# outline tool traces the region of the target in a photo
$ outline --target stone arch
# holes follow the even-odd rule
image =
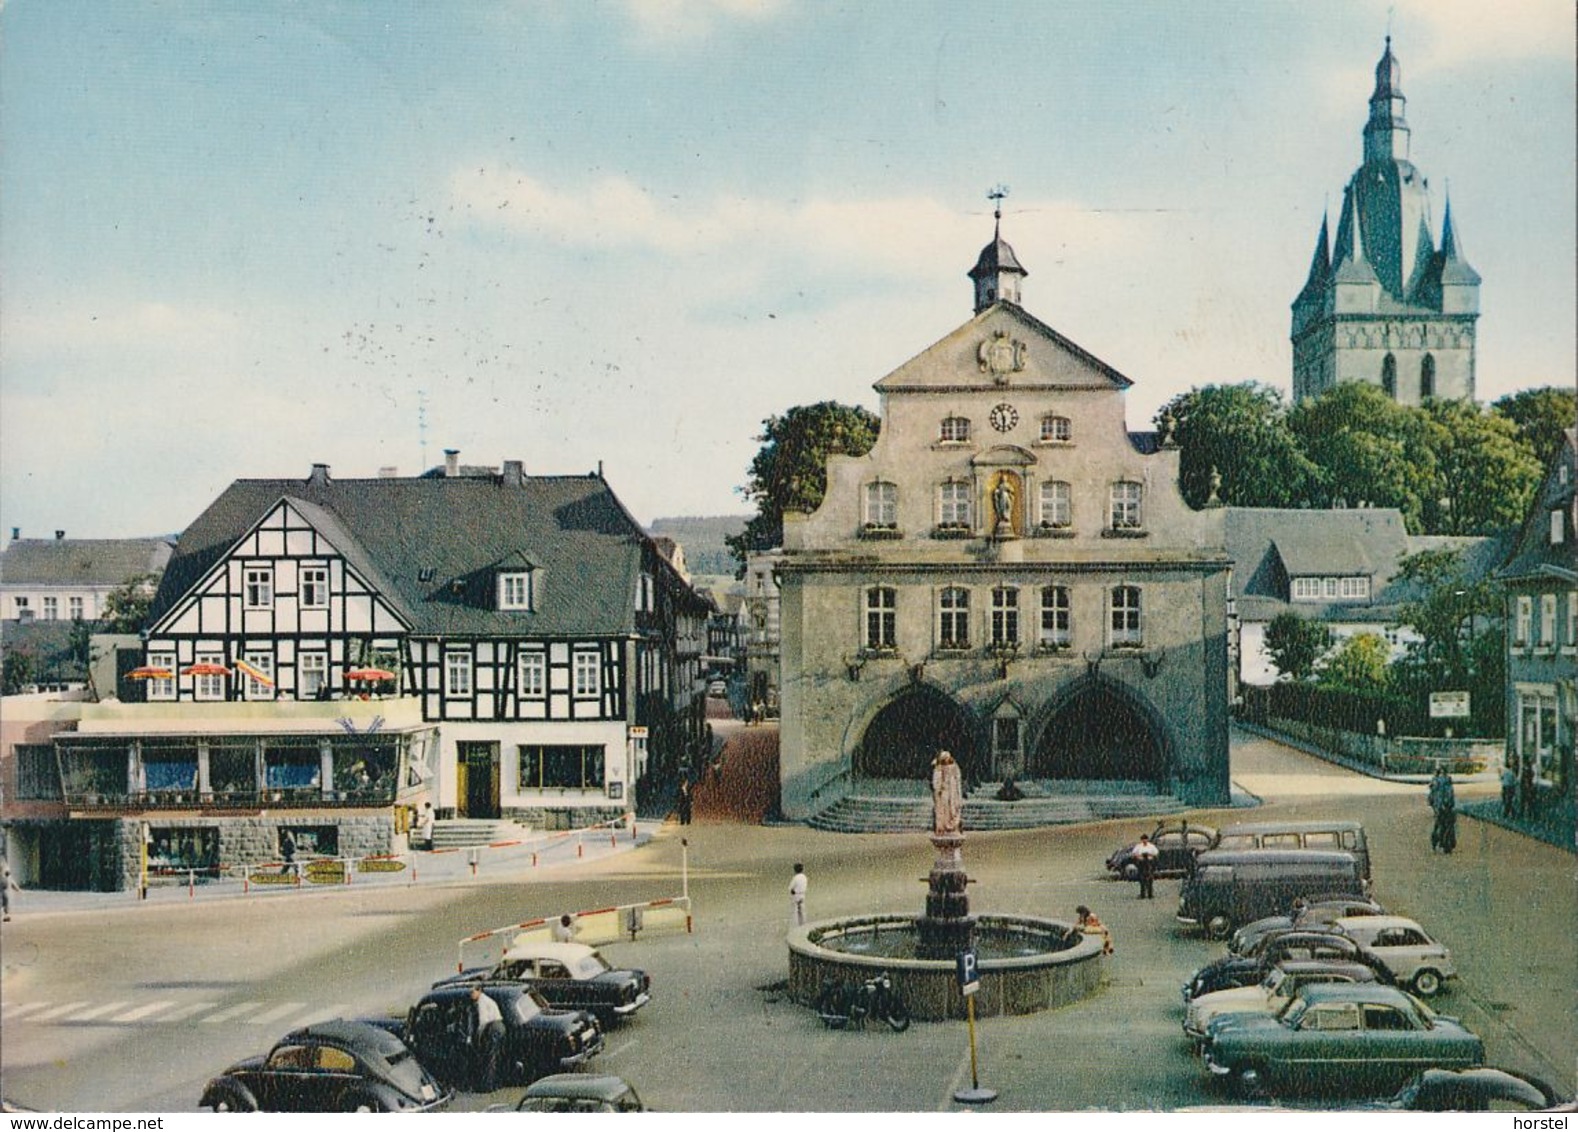
[[[967,780],[977,780],[981,769],[976,721],[971,712],[941,690],[928,683],[914,683],[901,690],[871,716],[851,754],[852,778],[928,778],[935,753],[944,748],[953,754]]]
[[[1165,725],[1150,705],[1116,682],[1089,675],[1077,681],[1049,707],[1037,742],[1027,756],[1026,776],[1043,779],[1165,781],[1169,778],[1170,746]]]

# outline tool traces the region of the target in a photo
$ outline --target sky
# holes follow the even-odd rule
[[[1290,391],[1289,307],[1307,272],[1320,222],[1359,163],[1373,73],[1389,30],[1400,62],[1414,161],[1429,180],[1437,227],[1449,191],[1459,247],[1482,276],[1477,392],[1487,402],[1524,387],[1575,382],[1575,45],[1570,0],[1332,0],[808,2],[785,0],[505,0],[419,4],[10,0],[0,10],[0,535],[118,537],[179,532],[235,478],[305,477],[316,462],[341,478],[417,473],[458,448],[462,464],[521,459],[531,474],[603,473],[636,518],[749,513],[740,492],[766,416],[829,399],[879,408],[872,384],[972,316],[971,265],[993,232],[989,189],[1007,185],[1002,231],[1027,269],[1024,308],[1129,377],[1129,427],[1148,428],[1159,405],[1195,385],[1252,380]]]

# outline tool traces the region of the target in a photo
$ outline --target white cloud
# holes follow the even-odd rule
[[[1411,69],[1420,74],[1476,61],[1535,59],[1571,59],[1574,30],[1574,11],[1570,0],[1521,0],[1517,3],[1487,3],[1483,0],[1397,0],[1397,11],[1393,25],[1400,51],[1406,37]]]
[[[653,43],[692,43],[709,37],[721,24],[746,21],[759,21],[772,18],[787,7],[783,0],[628,0],[626,5],[634,29],[642,40]]]

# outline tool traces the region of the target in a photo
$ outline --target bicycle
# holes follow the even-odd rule
[[[911,1018],[907,1005],[894,988],[889,973],[884,971],[858,984],[845,984],[828,977],[824,982],[814,1007],[828,1029],[863,1028],[868,1017],[886,1022],[897,1033],[909,1028]]]

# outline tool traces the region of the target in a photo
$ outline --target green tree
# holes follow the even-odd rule
[[[154,573],[146,573],[129,579],[106,595],[101,619],[105,633],[139,633],[144,628],[160,576]]]
[[[1430,444],[1435,457],[1435,484],[1423,500],[1423,529],[1430,534],[1485,535],[1519,525],[1538,485],[1542,469],[1528,443],[1521,439],[1513,422],[1507,417],[1486,411],[1470,400],[1429,401],[1423,409],[1429,421]]]
[[[1309,459],[1319,468],[1311,504],[1320,507],[1367,505],[1400,509],[1410,530],[1421,531],[1426,505],[1438,476],[1429,419],[1423,410],[1395,403],[1378,388],[1365,383],[1344,382],[1312,400],[1297,405],[1288,413],[1288,424]]]
[[[1394,686],[1398,692],[1421,704],[1435,691],[1469,691],[1475,730],[1482,734],[1499,734],[1503,725],[1504,625],[1500,598],[1490,578],[1472,578],[1464,567],[1461,550],[1438,549],[1419,552],[1400,560],[1397,577],[1410,581],[1419,595],[1399,606],[1398,624],[1412,630],[1417,639],[1410,643],[1403,658],[1394,667]]]
[[[1512,422],[1521,438],[1531,446],[1536,462],[1541,469],[1548,467],[1561,447],[1563,431],[1578,426],[1578,395],[1572,388],[1556,387],[1529,388],[1497,399],[1491,411]]]
[[[8,644],[3,648],[3,660],[0,660],[0,685],[3,685],[3,694],[8,695],[18,694],[35,679],[35,667],[33,657],[28,653],[15,648]]]
[[[1317,663],[1331,647],[1331,632],[1324,624],[1301,616],[1291,611],[1284,611],[1273,618],[1267,626],[1264,636],[1264,647],[1282,678],[1299,682],[1307,681],[1313,674]]]
[[[758,508],[743,532],[725,540],[739,563],[741,575],[748,553],[781,546],[783,537],[783,516],[786,511],[814,511],[820,504],[826,489],[826,461],[833,454],[860,456],[868,452],[877,438],[881,418],[863,408],[829,401],[807,406],[798,406],[764,420],[762,434],[756,438],[762,445],[749,468],[749,480],[740,492]]]
[[[1197,387],[1172,399],[1156,416],[1156,426],[1164,435],[1170,431],[1180,450],[1179,487],[1190,507],[1203,508],[1212,495],[1213,473],[1221,478],[1216,497],[1225,505],[1253,507],[1292,507],[1307,501],[1315,470],[1289,429],[1281,392],[1255,382]]]
[[[1368,694],[1385,693],[1389,684],[1388,664],[1390,656],[1390,647],[1384,638],[1374,633],[1362,632],[1345,639],[1318,667],[1316,677],[1319,685]]]

